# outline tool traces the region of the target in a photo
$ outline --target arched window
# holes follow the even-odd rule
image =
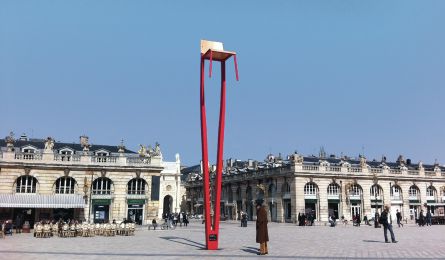
[[[329,184],[327,191],[329,196],[330,195],[333,195],[338,196],[340,192],[340,188],[339,185],[335,184],[336,183],[333,183]]]
[[[127,194],[133,194],[144,195],[146,192],[146,184],[147,184],[145,180],[141,178],[135,178],[131,180],[130,180],[127,185]]]
[[[420,192],[418,188],[416,187],[418,186],[414,186],[414,185],[410,187],[409,190],[409,196],[410,198],[414,198],[416,199],[420,196]]]
[[[377,197],[379,197],[383,195],[382,192],[383,194],[382,188],[377,184],[373,184],[375,185],[371,186],[370,191],[370,195],[371,199],[373,199]]]
[[[355,184],[351,185],[351,186],[349,190],[350,195],[357,196],[361,195],[362,194],[362,190],[360,186],[356,184]]]
[[[38,182],[36,178],[32,176],[20,176],[16,181],[16,193],[36,193],[36,188],[37,182]]]
[[[393,186],[392,186],[390,191],[391,199],[396,200],[402,200],[402,191],[400,187],[401,186],[395,185]]]
[[[75,186],[76,182],[74,178],[70,177],[61,177],[57,179],[55,183],[55,193],[58,194],[73,194],[75,189]]]
[[[304,195],[316,195],[317,191],[317,188],[315,184],[316,183],[311,182],[307,183],[304,187]]]
[[[109,178],[103,177],[101,177],[94,180],[93,184],[92,193],[95,195],[107,195],[111,194],[111,188],[112,182]]]
[[[437,193],[436,189],[432,186],[427,187],[427,191],[426,189],[427,195],[429,197],[436,197]]]

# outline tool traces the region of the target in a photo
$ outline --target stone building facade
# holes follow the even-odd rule
[[[88,137],[82,136],[79,143],[68,143],[56,142],[53,138],[41,139],[29,139],[25,136],[15,140],[12,134],[4,139],[0,139],[0,219],[15,219],[18,214],[31,223],[43,219],[55,219],[59,218],[85,220],[91,222],[103,222],[115,220],[120,221],[125,218],[132,220],[139,224],[151,223],[152,218],[161,218],[165,211],[173,211],[180,198],[178,191],[179,181],[175,183],[180,175],[180,165],[179,154],[174,162],[164,162],[159,144],[153,148],[142,146],[138,153],[126,149],[122,142],[119,146],[101,145],[90,145]]]
[[[432,165],[425,165],[421,162],[414,164],[400,156],[397,162],[386,162],[385,157],[380,161],[368,161],[363,157],[352,159],[347,157],[337,158],[333,156],[326,157],[322,152],[319,157],[313,156],[306,157],[299,154],[293,154],[284,159],[270,155],[263,163],[252,160],[244,161],[228,160],[223,174],[222,198],[220,202],[222,219],[238,219],[240,211],[246,212],[250,220],[255,219],[254,203],[256,199],[264,199],[271,221],[282,222],[296,222],[300,213],[310,214],[314,216],[316,221],[327,221],[330,215],[334,215],[337,219],[343,216],[348,220],[352,220],[353,216],[359,214],[362,219],[365,215],[370,219],[374,217],[376,211],[380,213],[384,205],[390,205],[392,217],[395,221],[395,215],[398,210],[407,222],[414,222],[422,210],[424,215],[429,209],[434,216],[444,218],[445,194],[445,168],[436,163]],[[185,209],[193,214],[202,214],[203,195],[202,190],[202,175],[199,166],[183,169],[186,198]]]

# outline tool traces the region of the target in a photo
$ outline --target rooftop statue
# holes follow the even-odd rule
[[[44,151],[47,152],[52,152],[54,147],[54,142],[55,142],[53,138],[51,137],[47,137],[46,141],[45,142]]]
[[[140,148],[138,152],[141,157],[145,157],[147,154],[147,152],[145,146],[144,146],[141,144],[140,143]]]
[[[7,151],[10,152],[14,151],[14,142],[15,142],[14,138],[14,134],[11,130],[10,135],[5,137],[5,141],[7,145]]]

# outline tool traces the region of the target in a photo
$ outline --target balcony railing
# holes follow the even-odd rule
[[[371,173],[382,173],[383,171],[383,169],[381,168],[371,168]]]
[[[436,196],[426,196],[427,201],[437,201]]]
[[[432,171],[425,171],[425,175],[428,176],[435,176],[436,174],[436,172]]]
[[[150,163],[150,159],[149,158],[141,157],[127,157],[127,164],[148,164]]]
[[[42,154],[38,153],[28,153],[16,152],[15,155],[15,159],[20,160],[41,160],[42,158]]]
[[[358,167],[351,167],[347,168],[348,170],[348,172],[354,173],[358,173],[362,172],[362,169]]]
[[[331,199],[335,200],[340,199],[340,198],[339,194],[328,194],[327,196],[328,200]]]
[[[415,170],[408,170],[408,175],[419,175],[419,171]]]
[[[304,198],[307,199],[317,199],[317,198],[316,194],[304,194]]]
[[[112,192],[111,189],[93,189],[92,192],[93,195],[111,195]]]
[[[319,166],[315,165],[303,165],[302,169],[306,171],[317,171],[319,170]]]
[[[409,198],[409,200],[419,200],[420,202],[420,196],[414,195],[410,195]]]
[[[391,174],[400,174],[403,172],[399,169],[390,169],[389,172]]]
[[[361,195],[359,194],[350,194],[349,197],[350,200],[361,200]]]
[[[63,161],[70,162],[68,161],[76,162],[80,162],[81,158],[81,156],[79,155],[69,155],[59,154],[55,154],[54,156],[54,160],[57,161]]]
[[[116,163],[119,157],[111,156],[92,156],[91,158],[91,162],[96,163]]]
[[[326,171],[335,172],[341,172],[341,167],[335,166],[328,166],[327,168],[326,166]]]
[[[403,197],[401,196],[391,196],[391,200],[394,201],[403,201]]]
[[[128,190],[127,193],[129,195],[145,195],[146,193],[146,191],[144,190]]]

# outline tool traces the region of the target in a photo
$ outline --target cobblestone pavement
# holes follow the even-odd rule
[[[131,237],[118,236],[114,237],[68,238],[35,238],[30,234],[22,234],[10,236],[0,240],[0,259],[99,259],[194,259],[198,258],[207,259],[445,259],[445,226],[436,226],[420,228],[412,225],[394,229],[398,244],[384,244],[383,230],[365,226],[358,227],[346,226],[339,226],[332,228],[324,226],[300,227],[290,224],[269,223],[269,255],[263,256],[256,256],[258,246],[255,242],[255,231],[254,222],[249,222],[248,228],[241,228],[238,223],[221,223],[220,250],[214,251],[204,250],[204,226],[199,222],[193,222],[186,228],[179,228],[165,231],[159,230],[148,230],[144,227],[136,231],[136,235]]]

